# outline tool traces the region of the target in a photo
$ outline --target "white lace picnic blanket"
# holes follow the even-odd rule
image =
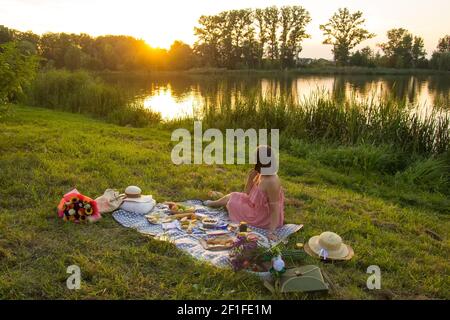
[[[229,250],[219,251],[213,251],[207,250],[199,243],[199,239],[207,237],[207,234],[202,230],[198,228],[194,228],[192,233],[190,234],[180,228],[173,228],[168,230],[164,230],[162,224],[151,224],[143,214],[138,214],[119,209],[113,213],[114,219],[124,227],[133,228],[141,233],[157,237],[165,236],[180,249],[201,260],[205,260],[219,267],[229,267]],[[252,231],[259,235],[259,245],[268,248],[285,240],[292,234],[301,229],[304,225],[287,224],[275,231],[278,238],[276,242],[269,243],[267,239],[267,231],[262,229],[251,226]],[[216,218],[222,223],[230,223],[227,212],[222,209],[214,209],[203,206],[201,200],[189,200],[184,202],[195,207],[195,213],[205,215]],[[169,212],[167,205],[159,204],[151,211]]]

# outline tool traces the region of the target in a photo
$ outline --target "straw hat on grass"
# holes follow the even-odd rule
[[[349,260],[353,257],[354,253],[353,249],[348,245],[344,244],[341,237],[335,233],[327,231],[317,236],[313,236],[304,247],[305,252],[314,257],[320,258],[324,260]]]

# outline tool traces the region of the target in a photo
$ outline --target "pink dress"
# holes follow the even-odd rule
[[[228,210],[230,219],[233,222],[238,223],[242,221],[246,222],[251,226],[257,227],[269,230],[271,221],[268,198],[265,192],[260,189],[259,185],[254,184],[249,194],[238,192],[231,193],[230,198],[226,206]],[[280,189],[280,195],[279,199],[280,213],[276,227],[277,228],[281,227],[284,222],[284,193],[281,187]]]

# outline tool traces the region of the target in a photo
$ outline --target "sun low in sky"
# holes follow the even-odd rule
[[[193,29],[201,15],[216,14],[225,10],[247,8],[261,8],[269,6],[302,5],[311,13],[312,21],[306,28],[313,37],[304,41],[301,57],[332,58],[330,46],[321,44],[323,37],[319,28],[339,7],[348,7],[351,11],[362,10],[366,19],[366,28],[378,35],[373,39],[363,42],[362,46],[369,45],[373,47],[386,40],[385,34],[388,29],[402,27],[415,34],[423,37],[428,54],[434,50],[439,38],[450,32],[450,20],[448,16],[450,9],[450,0],[376,0],[329,0],[325,1],[309,0],[300,1],[278,0],[231,0],[223,1],[201,0],[163,0],[159,1],[143,0],[0,0],[0,25],[24,31],[30,30],[39,34],[50,32],[87,33],[95,36],[107,34],[124,34],[143,39],[152,46],[168,48],[174,40],[178,39],[192,45],[195,41]]]

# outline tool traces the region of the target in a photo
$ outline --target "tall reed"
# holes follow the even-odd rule
[[[160,121],[160,115],[133,102],[133,94],[121,88],[106,84],[101,80],[83,71],[71,72],[63,70],[52,70],[45,72],[41,72],[30,86],[26,90],[23,102],[33,106],[38,106],[78,113],[85,113],[103,118],[114,123],[124,125],[143,126]]]
[[[208,126],[222,128],[279,128],[284,137],[306,140],[312,142],[318,141],[346,145],[364,144],[383,145],[391,145],[404,152],[411,152],[426,155],[443,153],[449,150],[450,142],[450,113],[440,110],[436,110],[427,115],[423,116],[403,103],[387,98],[376,101],[375,99],[362,101],[355,99],[344,100],[331,97],[324,92],[319,91],[309,98],[296,102],[282,97],[266,99],[261,96],[239,98],[232,103],[221,103],[213,105],[206,105],[202,117],[203,122]]]

